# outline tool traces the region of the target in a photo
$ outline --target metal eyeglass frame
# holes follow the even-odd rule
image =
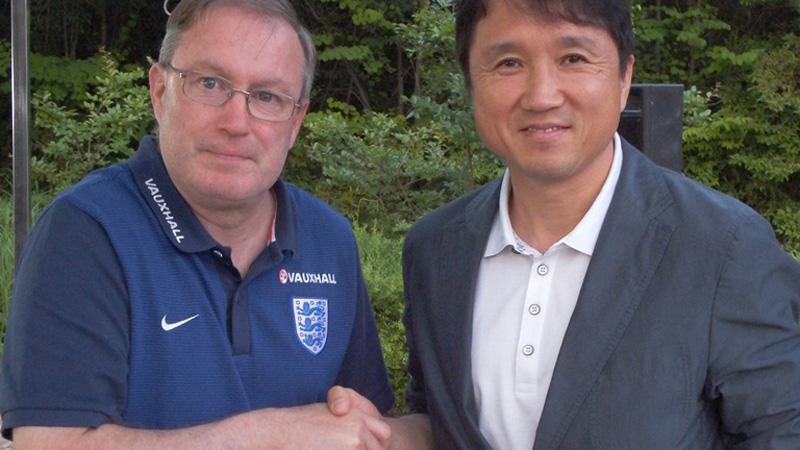
[[[220,103],[208,103],[200,101],[186,93],[185,83],[187,79],[188,75],[206,75],[202,73],[179,69],[174,66],[170,63],[163,64],[176,73],[182,81],[181,90],[186,97],[193,101],[210,106],[222,106],[230,100],[235,92],[241,93],[246,97],[247,109],[248,113],[254,118],[258,120],[275,123],[281,123],[290,120],[298,110],[302,107],[302,103],[297,101],[292,96],[282,93],[272,92],[270,93],[288,99],[293,103],[293,107],[289,116],[281,120],[276,120],[264,118],[255,115],[250,108],[250,102],[251,94],[249,91],[235,87],[231,81],[223,77],[215,75],[207,75],[209,78],[214,78],[223,81],[229,85],[229,91],[227,97]]]

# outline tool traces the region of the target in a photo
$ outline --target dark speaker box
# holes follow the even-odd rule
[[[633,84],[625,108],[621,114],[619,129],[620,135],[630,142],[657,164],[679,172],[682,171],[682,123],[683,101],[683,86],[679,84]]]

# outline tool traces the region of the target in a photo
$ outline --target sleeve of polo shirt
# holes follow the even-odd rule
[[[381,346],[372,308],[360,264],[356,259],[358,283],[357,290],[358,294],[353,328],[346,356],[336,380],[335,384],[351,388],[370,400],[382,414],[388,412],[394,404],[394,397],[383,358]]]
[[[3,435],[9,437],[13,428],[26,425],[80,427],[97,427],[107,422],[120,422],[125,401],[129,339],[129,315],[126,289],[118,260],[103,228],[84,212],[63,199],[58,200],[45,211],[31,232],[21,259],[9,313],[2,363],[2,376],[0,380],[0,405],[2,409]]]

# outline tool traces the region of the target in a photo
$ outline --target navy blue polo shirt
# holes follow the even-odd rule
[[[273,188],[278,204],[274,240],[256,259],[244,280],[232,264],[229,249],[218,244],[205,230],[169,178],[153,138],[145,137],[131,160],[95,172],[60,195],[42,214],[30,235],[20,263],[7,329],[0,381],[0,407],[3,413],[3,434],[14,427],[28,425],[94,427],[109,422],[144,428],[178,428],[211,421],[252,409],[301,405],[325,401],[327,390],[335,384],[351,387],[372,401],[383,413],[391,407],[393,399],[349,221],[316,198],[279,179]]]

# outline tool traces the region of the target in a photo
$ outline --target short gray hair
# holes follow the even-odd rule
[[[182,0],[171,13],[166,26],[166,31],[159,53],[159,63],[164,64],[171,63],[175,52],[184,32],[188,30],[207,9],[215,5],[226,5],[245,6],[270,17],[279,18],[287,22],[296,32],[304,52],[305,65],[304,63],[303,84],[300,98],[301,102],[309,97],[313,82],[317,59],[316,50],[310,33],[299,21],[295,10],[287,0]]]

